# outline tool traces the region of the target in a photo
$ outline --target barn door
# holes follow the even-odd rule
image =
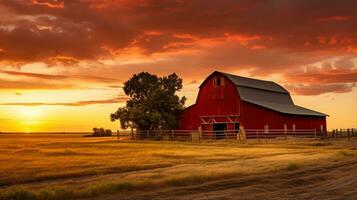
[[[240,127],[240,123],[239,122],[235,122],[237,123],[234,123],[234,128],[236,132],[238,132]]]
[[[215,135],[215,139],[225,139],[226,137],[227,124],[225,123],[214,123],[213,126],[213,131]]]

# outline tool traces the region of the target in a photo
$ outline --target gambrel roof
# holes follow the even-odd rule
[[[240,96],[241,100],[260,106],[282,113],[287,114],[297,115],[320,116],[327,116],[326,114],[315,111],[299,106],[295,105],[288,91],[277,83],[271,81],[267,81],[238,76],[217,71],[212,74],[217,73],[222,74],[235,84],[238,92]]]

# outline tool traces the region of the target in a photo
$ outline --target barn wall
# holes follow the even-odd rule
[[[228,79],[226,77],[219,74],[215,74],[204,81],[205,84],[201,85],[199,93],[195,105],[188,108],[185,113],[181,115],[180,125],[180,129],[197,129],[201,124],[200,116],[208,116],[231,115],[239,115],[240,111],[240,99],[235,85]],[[217,87],[214,84],[214,79],[223,77],[224,81],[223,86]],[[212,129],[212,126],[206,125],[202,129],[208,130]],[[222,118],[217,118],[216,121],[222,121]]]
[[[323,125],[324,131],[326,131],[326,117],[310,116],[292,115],[282,114],[268,109],[263,107],[257,106],[253,104],[244,101],[240,104],[242,104],[241,117],[241,124],[247,129],[263,129],[265,125],[269,125],[269,129],[283,129],[285,123],[288,129],[292,129],[294,123],[296,129],[315,129],[320,132],[320,125]]]
[[[201,125],[201,121],[200,116],[213,116],[240,115],[238,119],[241,125],[242,125],[247,129],[263,129],[265,125],[269,125],[269,129],[283,129],[285,123],[288,129],[292,129],[293,125],[295,124],[296,129],[315,129],[319,132],[321,124],[326,132],[326,117],[303,116],[282,114],[272,110],[243,101],[240,98],[235,85],[231,81],[221,74],[213,74],[207,78],[201,86],[195,105],[188,107],[181,116],[180,125],[180,129],[185,130],[197,130]],[[214,84],[214,80],[218,77],[224,78],[224,86],[217,88]],[[202,130],[212,130],[212,125],[206,125],[202,126]],[[235,126],[228,125],[228,129],[232,130]],[[214,118],[218,121],[226,120],[221,118]]]
[[[181,130],[197,130],[200,125],[200,120],[196,110],[196,104],[185,109],[184,113],[182,113],[180,117],[179,128]]]
[[[222,115],[239,115],[240,111],[240,104],[239,106],[240,99],[235,85],[229,80],[226,77],[219,74],[215,74],[208,79],[201,87],[198,95],[196,103],[197,107],[197,112],[199,112],[201,116]],[[221,86],[221,88],[216,88],[214,85],[213,80],[218,77],[224,77],[224,86]],[[223,98],[215,98],[215,95],[223,92]]]

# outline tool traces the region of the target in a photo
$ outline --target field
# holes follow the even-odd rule
[[[307,139],[269,140],[267,144],[265,142],[249,141],[244,144],[233,142],[205,142],[200,144],[184,142],[136,141],[118,141],[114,138],[88,138],[81,135],[17,134],[0,134],[0,199],[114,199],[296,199],[357,199],[357,140],[346,141],[348,139],[323,140]]]

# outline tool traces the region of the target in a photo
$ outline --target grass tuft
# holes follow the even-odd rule
[[[164,181],[167,185],[176,186],[183,186],[193,184],[202,183],[210,179],[210,177],[205,175],[188,175],[190,176],[180,177],[173,177],[168,179]]]
[[[344,151],[339,151],[338,150],[337,155],[342,156],[351,156],[352,154],[348,152]]]
[[[2,194],[0,194],[0,200],[36,200],[36,196],[32,193],[21,188],[16,188],[16,189],[6,192]]]
[[[122,182],[118,183],[104,183],[96,185],[91,186],[82,190],[78,193],[81,198],[85,198],[96,197],[103,194],[114,194],[121,191],[127,191],[135,189],[138,184],[131,182]]]
[[[288,162],[287,169],[287,170],[292,171],[292,170],[296,170],[300,168],[300,165],[296,163],[292,162],[290,162],[289,164]]]

